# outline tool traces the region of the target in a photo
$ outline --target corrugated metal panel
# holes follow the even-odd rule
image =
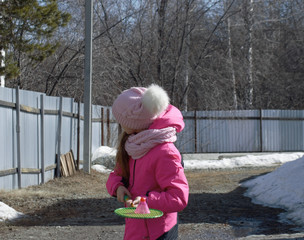
[[[242,119],[245,117],[258,117],[259,112],[256,110],[249,110],[247,111],[201,111],[197,112],[198,138],[198,152],[232,152],[255,151],[259,151],[259,121],[252,119]]]
[[[45,166],[49,166],[56,163],[55,155],[57,151],[57,141],[58,119],[57,115],[47,114],[45,114],[44,117],[44,150]],[[47,110],[59,110],[59,105],[60,99],[56,97],[46,96],[45,95],[44,102],[44,109]],[[54,176],[54,171],[50,171],[46,172],[46,181],[53,178]]]
[[[185,126],[184,130],[180,133],[177,134],[177,140],[175,144],[179,151],[184,152],[195,152],[195,127],[194,112],[182,112],[184,117]]]
[[[39,138],[40,132],[40,127],[39,115],[32,113],[21,112],[20,113],[20,152],[21,164],[22,168],[39,168],[40,144]],[[37,98],[37,94],[25,91],[20,95],[20,104],[28,106],[37,108],[38,106]],[[34,174],[22,174],[22,178],[21,185],[23,187],[28,187],[26,186],[37,184],[38,176]]]
[[[92,154],[100,145],[101,147],[101,122],[92,122]],[[92,118],[101,118],[101,106],[92,105]]]
[[[262,125],[262,137],[261,134],[260,110],[241,110],[239,111],[207,111],[191,112],[183,112],[185,124],[184,130],[178,134],[176,145],[182,153],[203,152],[236,152],[267,151],[304,151],[304,110],[261,110],[263,116]],[[21,111],[20,115],[21,161],[21,168],[41,168],[41,118],[40,114]],[[0,171],[9,169],[17,168],[17,155],[16,110],[10,107],[0,106]],[[45,167],[52,165],[56,162],[55,156],[57,152],[59,121],[58,114],[44,114],[44,151]],[[77,119],[63,114],[61,140],[61,153],[65,153],[72,149],[76,156],[77,150]],[[103,107],[104,111],[103,136],[105,146],[116,147],[118,138],[118,126],[113,117],[110,107]],[[41,93],[20,90],[20,104],[40,109],[41,105],[40,99]],[[102,144],[101,130],[102,126],[100,121],[92,122],[92,153]],[[0,177],[0,189],[12,189],[18,187],[17,174]],[[44,96],[44,110],[59,110],[60,97]],[[41,183],[41,174],[22,174],[22,187]],[[0,88],[0,100],[16,103],[16,89]],[[69,98],[63,98],[63,111],[78,114],[78,104]],[[83,159],[83,129],[84,121],[80,120],[80,159]],[[92,118],[101,118],[101,106],[92,106]],[[48,171],[45,175],[45,181],[54,178],[54,171]],[[84,105],[80,103],[80,113],[82,117]],[[109,119],[109,124],[105,121]]]
[[[197,112],[197,152],[235,152],[266,151],[304,151],[304,145],[303,141],[304,123],[303,118],[304,114],[304,110],[263,110],[262,113],[263,118],[262,123],[262,137],[261,134],[261,127],[260,110],[240,110],[238,111],[201,111]],[[185,118],[186,126],[180,136],[190,136],[194,137],[193,131],[195,122],[193,112],[184,116],[193,117],[193,119]],[[194,152],[192,147],[185,148],[181,148],[182,144],[179,140],[179,149],[183,152]],[[268,118],[277,118],[275,119],[266,119]]]
[[[263,129],[262,133],[263,137],[263,151],[303,151],[304,147],[303,134],[303,129],[304,120],[295,120],[298,118],[304,118],[304,110],[263,110],[263,117],[270,118],[277,118],[277,120],[263,120]]]
[[[16,167],[16,159],[15,157],[16,153],[14,148],[16,141],[16,132],[12,130],[14,129],[16,124],[14,118],[15,115],[13,109],[4,107],[0,107],[0,166],[0,170],[4,170],[14,168]],[[0,189],[12,189],[16,187],[17,183],[17,175],[7,175],[9,176],[4,176],[0,178]],[[11,89],[0,88],[0,100],[9,102],[13,102],[13,98],[14,91]]]
[[[37,169],[41,168],[41,114],[31,113],[20,111],[20,142],[21,164],[21,168],[33,168]],[[8,107],[0,107],[1,118],[0,119],[1,133],[0,144],[3,157],[0,162],[0,170],[5,170],[13,168],[17,168],[17,158],[16,150],[17,146],[16,137],[16,110]],[[45,148],[44,149],[45,167],[52,165],[56,162],[55,156],[57,152],[58,136],[58,127],[59,116],[52,114],[44,114],[44,120],[45,124],[44,135]],[[63,116],[62,120],[61,147],[61,153],[68,152],[71,148],[76,154],[77,150],[77,120],[68,116]],[[40,99],[41,93],[20,90],[20,104],[40,109]],[[17,174],[5,176],[0,178],[0,189],[10,189],[17,188]],[[41,174],[21,174],[21,186],[24,187],[41,183]],[[16,98],[16,89],[0,88],[0,100],[14,103]],[[44,110],[59,110],[60,98],[44,96]],[[69,98],[63,98],[63,111],[68,112],[77,113],[77,105]],[[54,177],[54,171],[49,171],[45,173],[45,182]]]
[[[104,109],[108,109],[109,109],[108,114],[109,112],[110,127],[110,131],[108,131],[112,134],[108,137],[107,137],[109,141],[106,141],[106,145],[112,147],[116,148],[117,146],[118,138],[119,134],[118,127],[119,126],[115,121],[115,119],[112,113],[112,109],[109,107]],[[104,136],[107,136],[107,124],[105,124],[105,131],[106,135]],[[106,110],[105,111],[106,114]]]
[[[73,137],[77,132],[75,134],[76,129],[73,128],[73,123],[74,119],[72,117],[63,115],[62,120],[61,147],[61,154],[66,153],[72,149],[75,153],[74,142],[75,139]],[[73,99],[69,98],[63,98],[63,111],[65,112],[74,113],[74,103]]]

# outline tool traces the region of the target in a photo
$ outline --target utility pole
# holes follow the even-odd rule
[[[90,174],[91,162],[91,148],[92,134],[91,117],[92,113],[91,106],[91,92],[92,86],[91,88],[92,80],[92,20],[93,4],[92,0],[86,0],[85,3],[85,52],[84,75],[84,137],[83,162],[84,160],[83,168],[85,172]]]

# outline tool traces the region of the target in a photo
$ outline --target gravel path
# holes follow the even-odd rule
[[[1,192],[0,200],[19,211],[25,213],[27,217],[15,222],[0,223],[0,239],[31,239],[52,240],[71,239],[75,240],[86,239],[122,239],[124,231],[124,220],[112,212],[122,205],[107,194],[105,187],[107,176],[93,171],[90,175],[80,172],[71,177],[52,180],[43,185],[7,192]],[[270,208],[253,204],[249,198],[242,196],[245,190],[239,186],[241,181],[272,171],[274,168],[252,168],[248,169],[238,169],[219,171],[185,171],[190,185],[190,195],[188,207],[179,214],[179,238],[192,240],[197,239],[246,239],[250,240],[261,239],[304,239],[304,233],[297,232],[294,225],[280,222],[278,215],[284,211],[280,209]]]

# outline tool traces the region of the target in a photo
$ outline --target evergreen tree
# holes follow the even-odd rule
[[[23,66],[20,61],[26,59],[26,62],[30,64],[36,64],[41,62],[55,51],[58,46],[58,44],[52,37],[58,28],[65,26],[70,19],[70,14],[60,11],[57,0],[6,0],[0,3],[0,49],[4,49],[6,53],[5,62],[5,66],[0,69],[0,75],[5,74],[7,80],[14,79],[18,79],[18,85],[21,85],[20,76]]]

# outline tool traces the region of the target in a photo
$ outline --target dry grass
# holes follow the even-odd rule
[[[25,188],[8,191],[0,190],[0,196],[1,196],[0,200],[18,211],[25,213],[31,212],[42,207],[52,204],[60,199],[78,199],[90,197],[91,198],[98,198],[106,196],[107,194],[105,187],[105,183],[108,175],[98,173],[94,171],[91,172],[91,174],[87,174],[82,171],[78,171],[75,175],[68,177],[57,178],[49,181],[47,183],[40,185],[32,186]]]

